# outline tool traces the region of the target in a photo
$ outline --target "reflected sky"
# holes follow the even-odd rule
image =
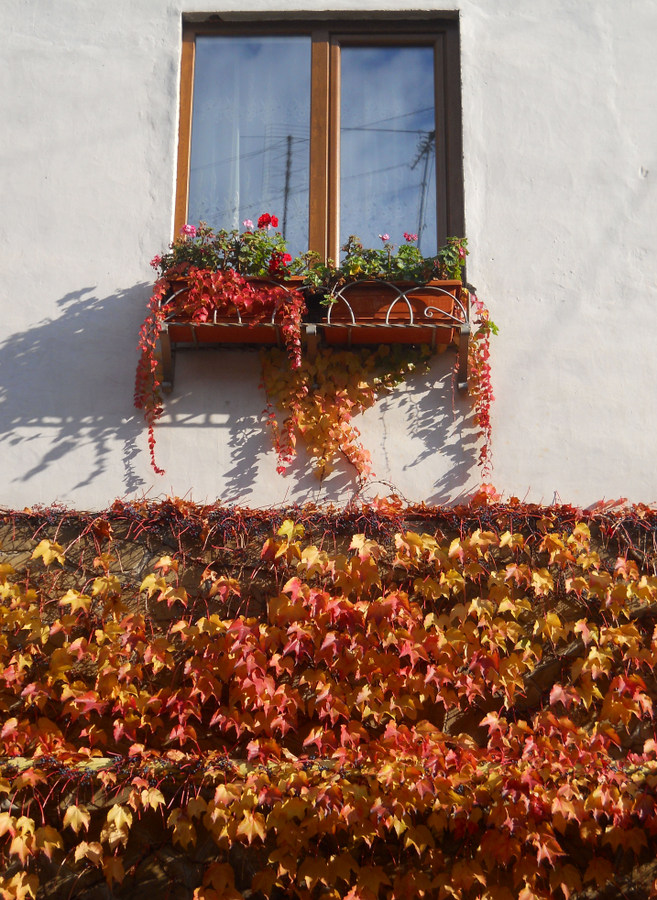
[[[255,220],[264,211],[275,215],[294,255],[308,248],[310,93],[311,40],[308,36],[258,37],[198,36],[196,47],[188,222],[207,221],[211,226],[242,229],[244,219]],[[342,46],[341,53],[340,243],[351,234],[358,234],[367,246],[382,246],[378,234],[388,233],[395,244],[403,242],[403,231],[419,233],[421,250],[428,255],[436,252],[434,74],[433,47]]]
[[[395,244],[402,242],[404,231],[418,234],[424,254],[436,253],[435,176],[435,134],[433,52],[431,47],[347,47],[341,49],[341,151],[340,234],[341,244],[351,234],[359,235],[367,247],[381,246],[379,233],[388,233]]]
[[[196,38],[196,48],[188,220],[193,223],[203,220],[216,227],[243,229],[244,219],[256,220],[263,211],[276,215],[293,254],[306,250],[308,243],[308,203],[310,96],[310,37],[265,37],[245,38],[209,36]]]

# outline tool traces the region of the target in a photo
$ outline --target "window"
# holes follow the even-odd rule
[[[367,246],[375,246],[384,231],[398,244],[404,231],[417,233],[424,255],[432,255],[449,235],[464,233],[463,208],[458,20],[426,16],[412,18],[295,22],[197,24],[184,26],[176,231],[186,222],[203,220],[215,227],[237,228],[263,211],[275,213],[293,254],[309,248],[336,260],[340,246],[352,232],[359,235]]]

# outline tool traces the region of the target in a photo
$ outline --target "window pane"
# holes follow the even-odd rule
[[[244,219],[255,220],[264,211],[275,215],[294,255],[308,248],[308,202],[310,95],[310,39],[306,37],[243,37],[201,36],[196,39],[195,71],[188,218],[189,222],[205,221],[215,227],[242,229]]]
[[[388,233],[395,244],[402,242],[404,232],[418,233],[421,250],[428,256],[436,252],[435,126],[433,52],[431,47],[343,47],[341,51],[340,238],[342,245],[350,234],[359,235],[367,247],[381,246],[379,234]]]

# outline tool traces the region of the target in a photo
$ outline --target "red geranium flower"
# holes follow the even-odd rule
[[[259,217],[257,225],[258,229],[263,229],[269,226],[272,221],[271,215],[267,213],[264,213]]]
[[[272,215],[271,218],[271,223],[272,227],[276,228],[278,227],[279,221],[277,217]]]
[[[276,274],[283,268],[287,266],[291,263],[292,259],[291,255],[288,253],[283,253],[279,251],[274,251],[269,262],[268,270],[270,274]]]

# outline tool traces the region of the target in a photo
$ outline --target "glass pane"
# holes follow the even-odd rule
[[[388,233],[394,245],[403,242],[403,232],[418,233],[420,247],[426,256],[436,253],[435,127],[433,53],[432,47],[343,47],[341,51],[340,239],[342,245],[350,234],[359,235],[366,247],[382,246],[378,235]]]
[[[255,221],[261,213],[267,212],[279,218],[279,228],[286,237],[293,255],[308,249],[308,203],[310,98],[310,39],[306,37],[232,37],[208,36],[197,38],[196,46],[188,218],[190,223],[205,221],[214,227],[243,229],[244,219]]]

